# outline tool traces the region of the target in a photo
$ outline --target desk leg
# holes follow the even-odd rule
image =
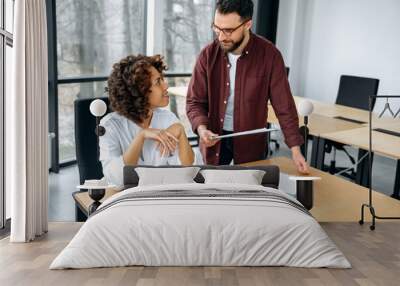
[[[268,155],[272,155],[271,140],[270,132],[269,132],[266,134],[267,138],[265,157],[266,159],[270,156]],[[271,123],[268,122],[266,125],[266,128],[271,128]]]
[[[360,185],[367,187],[369,187],[371,181],[369,175],[369,160],[368,156],[362,160],[357,166],[356,174],[356,178],[355,182]],[[359,150],[358,155],[358,159],[356,160],[360,160],[362,156],[363,156],[368,153],[368,151],[360,149]],[[372,163],[373,161],[373,156],[374,154],[372,152]]]
[[[85,222],[87,220],[87,216],[80,208],[77,204],[76,202],[75,205],[75,221],[78,222]]]
[[[311,155],[310,166],[315,168],[317,167],[318,155],[318,149],[320,137],[316,136],[313,136],[312,141],[312,146]]]
[[[315,152],[314,147],[314,140],[313,143],[313,153],[317,152],[316,153],[315,157],[316,155],[314,166],[312,166],[318,169],[323,170],[325,158],[325,139],[320,137],[319,136],[316,150]]]
[[[308,210],[312,209],[313,205],[313,182],[312,180],[306,181],[297,180],[296,183],[296,197],[298,201],[302,203],[304,207]]]
[[[396,168],[396,172],[394,186],[394,190],[392,196],[393,198],[400,199],[400,159],[397,160]]]

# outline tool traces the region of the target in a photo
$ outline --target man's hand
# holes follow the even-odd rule
[[[292,154],[292,158],[296,166],[298,171],[303,174],[309,174],[309,167],[305,160],[305,159],[301,153],[300,148],[299,146],[295,146],[291,148]]]
[[[205,125],[200,125],[197,130],[200,140],[206,147],[210,147],[215,145],[219,140],[217,139],[212,139],[213,136],[218,136],[218,135],[207,129]]]

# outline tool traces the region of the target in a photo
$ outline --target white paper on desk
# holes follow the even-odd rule
[[[238,132],[230,134],[215,136],[214,136],[210,139],[221,139],[225,138],[241,136],[254,134],[270,132],[274,131],[278,131],[281,129],[273,128],[259,128],[261,129],[247,130],[249,131]]]

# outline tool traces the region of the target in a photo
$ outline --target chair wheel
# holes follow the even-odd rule
[[[375,226],[373,225],[371,225],[370,228],[370,230],[373,230],[371,231],[375,230]]]
[[[362,225],[364,224],[364,221],[363,220],[359,220],[359,224]]]

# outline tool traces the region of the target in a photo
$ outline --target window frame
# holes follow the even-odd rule
[[[6,214],[6,199],[5,176],[5,133],[5,106],[6,84],[5,80],[6,66],[6,46],[13,48],[13,34],[6,30],[6,5],[5,0],[0,0],[0,11],[1,15],[0,28],[0,60],[1,64],[0,73],[0,119],[1,117],[0,126],[0,237],[8,234],[10,230],[10,219],[7,219]],[[16,1],[12,0],[14,6]],[[14,8],[13,11],[14,14]]]

